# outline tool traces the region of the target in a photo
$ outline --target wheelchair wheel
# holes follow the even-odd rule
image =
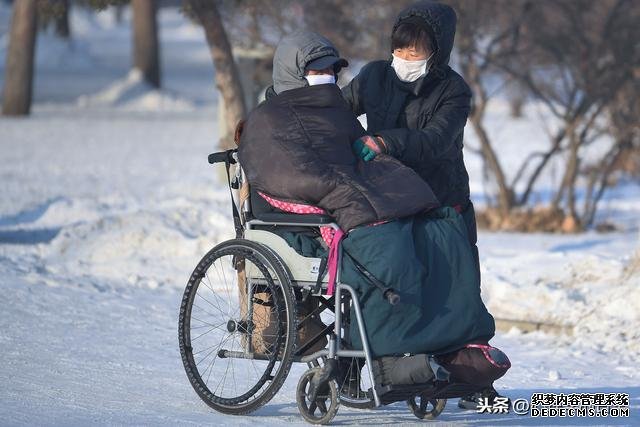
[[[437,399],[424,396],[418,396],[407,400],[407,403],[412,412],[417,418],[422,419],[430,420],[434,419],[441,414],[446,405],[447,399]]]
[[[372,396],[367,392],[371,387],[366,364],[364,358],[355,358],[341,357],[339,361],[341,373],[336,380],[337,387],[341,404],[347,407],[358,409],[370,409],[375,408],[375,402]],[[327,358],[323,357],[307,363],[309,368],[320,368]]]
[[[242,239],[235,239],[220,244],[207,253],[196,267],[189,280],[181,304],[179,319],[179,342],[182,359],[189,381],[202,400],[215,410],[229,414],[245,414],[255,410],[269,401],[281,387],[285,380],[292,364],[296,338],[296,308],[290,279],[282,264],[273,252],[262,245]]]
[[[312,400],[309,396],[310,388],[310,384],[314,376],[320,372],[321,368],[317,367],[306,371],[300,379],[297,388],[296,398],[299,411],[305,420],[312,424],[328,424],[335,416],[338,410],[340,402],[335,381],[331,380],[324,384],[318,391],[316,397]]]

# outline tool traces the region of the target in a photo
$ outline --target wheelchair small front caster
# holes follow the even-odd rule
[[[335,381],[331,380],[316,385],[312,383],[314,377],[320,374],[322,368],[318,367],[307,370],[300,379],[297,388],[296,398],[299,411],[305,420],[312,424],[329,424],[338,411],[339,403],[337,388]],[[315,394],[315,398],[311,395]]]
[[[447,400],[445,399],[437,399],[424,396],[418,396],[408,399],[407,403],[410,409],[415,416],[420,419],[431,420],[435,419],[445,408]]]

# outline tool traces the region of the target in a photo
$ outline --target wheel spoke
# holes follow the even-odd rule
[[[225,288],[226,293],[229,297],[231,294],[226,277],[225,270],[226,269],[222,268],[222,272],[224,280],[223,281]],[[233,311],[232,310],[231,305],[231,298],[228,298],[227,301],[229,312]]]
[[[196,366],[211,355],[211,354],[215,353],[214,358],[211,363],[211,364],[214,362],[218,352],[222,346],[223,345],[228,341],[229,336],[223,340],[215,349],[211,351],[202,359],[198,362],[197,361]],[[206,374],[207,369],[202,373]]]
[[[234,394],[236,393],[238,388],[235,376],[234,362],[234,358],[231,358],[229,364],[231,368],[231,374],[233,379],[234,387]],[[236,338],[236,335],[234,334],[231,348],[235,348],[234,346]]]
[[[220,344],[218,344],[215,346],[216,348],[208,352],[203,358],[196,362],[196,367],[205,360],[212,354],[220,349]],[[203,374],[206,373],[206,369],[204,373],[203,371]],[[225,341],[227,340],[223,340],[223,344]]]
[[[324,400],[322,399],[318,400],[317,401],[317,405],[322,415],[326,414],[328,411]]]
[[[214,297],[215,305],[211,302],[206,299],[201,295],[199,293],[195,295],[197,295],[218,310],[218,312],[223,313],[224,313],[217,300],[219,299],[218,293],[214,290],[208,275],[209,274],[205,272],[205,280],[206,278],[205,288],[209,289],[212,294]]]
[[[204,321],[192,315],[190,319],[198,321],[204,324],[203,326],[208,326],[213,327],[222,326],[220,325],[214,325],[210,323]],[[193,327],[190,329],[194,329]]]
[[[194,338],[192,338],[192,342],[201,337],[215,330],[219,330],[224,332],[228,332],[224,329],[223,329],[220,327],[222,324],[218,326],[212,326],[211,329],[203,333],[202,333]]]
[[[213,295],[216,302],[216,308],[217,308],[219,312],[224,313],[224,311],[220,306],[218,302],[218,300],[222,300],[222,304],[224,305],[224,299],[223,301],[215,290],[208,275],[208,273],[205,273],[205,278],[207,279],[208,285],[209,286],[206,285]],[[217,267],[216,269],[215,267],[216,274],[218,275],[218,278],[220,278]]]
[[[198,351],[192,353],[193,357],[194,356],[210,349],[218,346],[218,344],[214,344],[214,345],[207,347]]]
[[[426,413],[428,404],[429,403],[427,399],[423,397],[419,397],[420,401],[419,407],[421,412]]]
[[[220,314],[214,314],[206,310],[195,303],[195,300],[193,306],[197,308],[201,311],[210,316],[216,318],[216,317],[220,317]],[[198,294],[199,297],[204,300],[208,302],[205,298]]]

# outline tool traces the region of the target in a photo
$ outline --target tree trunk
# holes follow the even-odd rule
[[[226,149],[235,147],[233,140],[233,131],[237,123],[245,118],[246,110],[243,91],[229,41],[223,25],[215,2],[204,0],[189,0],[189,4],[202,25],[204,29],[206,38],[214,65],[216,85],[224,101],[225,108],[226,134],[221,136],[220,146]]]
[[[55,31],[56,35],[62,38],[66,39],[70,39],[70,34],[69,15],[70,5],[69,0],[59,0],[62,5],[62,11],[61,15],[55,18]]]
[[[119,4],[115,6],[115,19],[118,24],[122,23],[123,19],[124,10],[124,6]]]
[[[577,135],[574,130],[570,135],[569,157],[566,164],[566,169],[559,188],[552,201],[552,206],[558,210],[566,192],[567,196],[567,203],[566,205],[570,215],[577,218],[575,206],[575,186],[580,162],[578,152],[581,144]]]
[[[37,26],[37,0],[20,0],[14,2],[11,24],[9,45],[7,50],[5,75],[3,95],[3,115],[29,115],[32,98],[33,71]]]
[[[491,141],[483,125],[483,119],[488,103],[488,96],[482,84],[480,68],[472,56],[466,56],[466,62],[463,67],[464,72],[474,93],[474,103],[471,114],[469,118],[476,134],[480,142],[482,159],[485,166],[493,176],[498,187],[498,192],[497,196],[500,213],[505,217],[513,207],[514,199],[513,192],[508,184],[499,160],[492,146]]]
[[[484,127],[481,122],[481,119],[474,115],[469,118],[481,144],[481,150],[483,159],[486,166],[491,172],[495,180],[498,187],[498,205],[502,215],[507,215],[513,207],[514,199],[512,190],[507,183],[504,173]]]
[[[525,90],[516,80],[508,86],[507,91],[508,99],[510,110],[510,116],[513,118],[521,118],[523,115],[523,108],[525,104],[527,95]]]
[[[144,80],[154,87],[159,88],[161,84],[159,48],[156,17],[157,11],[156,1],[152,0],[132,0],[133,24],[133,59],[134,67],[138,69],[142,72]]]
[[[561,150],[561,146],[566,137],[576,131],[580,119],[577,114],[573,114],[570,119],[565,119],[563,128],[561,128],[553,138],[551,142],[551,148],[543,155],[541,160],[527,181],[526,189],[518,203],[520,205],[525,205],[527,202],[533,190],[533,186],[541,175],[541,173],[548,164],[551,159]],[[553,206],[556,207],[559,205],[559,200],[556,204],[554,200]],[[562,192],[564,192],[564,187],[561,187]],[[561,200],[562,194],[559,195]]]
[[[576,197],[575,190],[578,173],[580,166],[580,159],[578,155],[578,145],[576,145],[572,150],[569,163],[568,168],[571,172],[568,180],[567,191],[567,205],[569,214],[575,218],[577,218],[576,203]]]

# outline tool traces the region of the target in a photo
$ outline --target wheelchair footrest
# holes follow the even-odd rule
[[[445,399],[458,397],[462,397],[477,391],[482,388],[476,385],[472,385],[467,383],[437,381],[432,383],[404,385],[377,385],[376,390],[383,405],[387,405],[395,402],[404,401],[417,396],[425,396],[437,399]],[[370,389],[369,394],[373,397]]]

